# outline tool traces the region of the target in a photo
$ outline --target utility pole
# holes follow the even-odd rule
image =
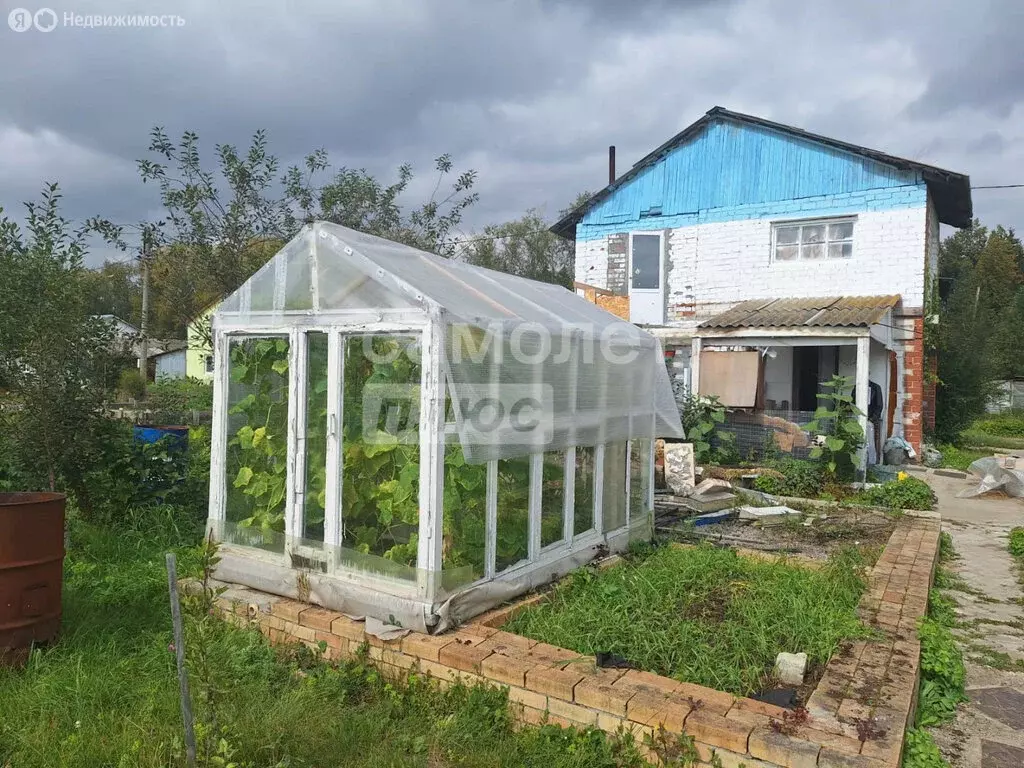
[[[149,350],[148,327],[149,295],[149,281],[151,233],[149,227],[144,227],[142,234],[141,263],[142,269],[142,293],[141,326],[141,341],[140,345],[139,370],[142,376],[144,390],[148,382],[148,354]]]

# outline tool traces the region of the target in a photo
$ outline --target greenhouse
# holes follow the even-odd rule
[[[651,534],[654,438],[683,436],[659,340],[563,288],[477,267],[328,223],[309,224],[216,310],[213,320],[215,371],[209,529],[221,545],[217,578],[410,629],[437,632],[573,569],[606,550],[622,550],[636,537]]]

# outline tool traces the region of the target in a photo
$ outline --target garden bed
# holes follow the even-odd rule
[[[783,562],[741,557],[732,551],[706,545],[690,548],[667,546],[633,557],[615,568],[579,570],[549,593],[545,599],[515,614],[502,629],[584,654],[611,653],[648,672],[742,696],[773,687],[772,670],[778,652],[808,653],[810,671],[819,673],[842,639],[865,636],[866,630],[857,617],[856,608],[864,588],[863,571],[866,561],[852,548],[835,554],[824,568],[812,569]],[[814,674],[807,689],[813,688]]]
[[[667,521],[659,526],[658,531],[677,541],[692,543],[708,542],[713,544],[747,550],[757,550],[806,561],[825,562],[828,557],[850,547],[856,547],[867,564],[872,565],[897,524],[898,516],[881,511],[833,506],[819,508],[807,506],[807,514],[773,525],[756,525],[748,521],[732,520],[709,526],[695,527],[685,521],[673,524]]]

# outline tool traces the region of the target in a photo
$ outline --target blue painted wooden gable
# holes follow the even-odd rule
[[[918,171],[901,170],[857,155],[761,127],[720,119],[712,122],[696,136],[677,147],[590,209],[579,223],[576,239],[588,239],[624,229],[656,229],[700,222],[780,216],[798,213],[802,216],[827,215],[844,211],[925,205],[926,185]],[[870,193],[888,191],[882,197]]]

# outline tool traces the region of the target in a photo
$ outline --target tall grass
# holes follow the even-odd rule
[[[845,550],[833,557],[824,569],[817,571],[782,563],[738,557],[734,552],[705,545],[695,548],[662,547],[645,556],[603,571],[579,570],[546,601],[513,616],[507,630],[583,653],[612,652],[649,671],[741,695],[749,694],[766,686],[778,652],[807,652],[811,665],[825,663],[843,638],[864,636],[867,632],[854,613],[865,584],[862,579],[863,561],[855,550]]]
[[[174,548],[183,574],[196,569],[199,532],[194,524],[181,523],[180,511],[165,508],[130,517],[126,526],[114,532],[83,524],[74,525],[66,566],[64,634],[53,647],[35,652],[26,670],[0,670],[0,766],[16,768],[82,767],[150,768],[184,765],[177,681],[171,644],[163,553]],[[547,766],[571,768],[638,768],[645,765],[634,744],[592,730],[582,731],[551,726],[513,730],[505,695],[500,690],[455,688],[443,692],[421,681],[408,685],[386,684],[373,669],[356,663],[338,666],[315,662],[309,655],[270,648],[259,633],[218,624],[208,650],[216,669],[217,743],[223,737],[221,758],[237,768],[363,766]]]

